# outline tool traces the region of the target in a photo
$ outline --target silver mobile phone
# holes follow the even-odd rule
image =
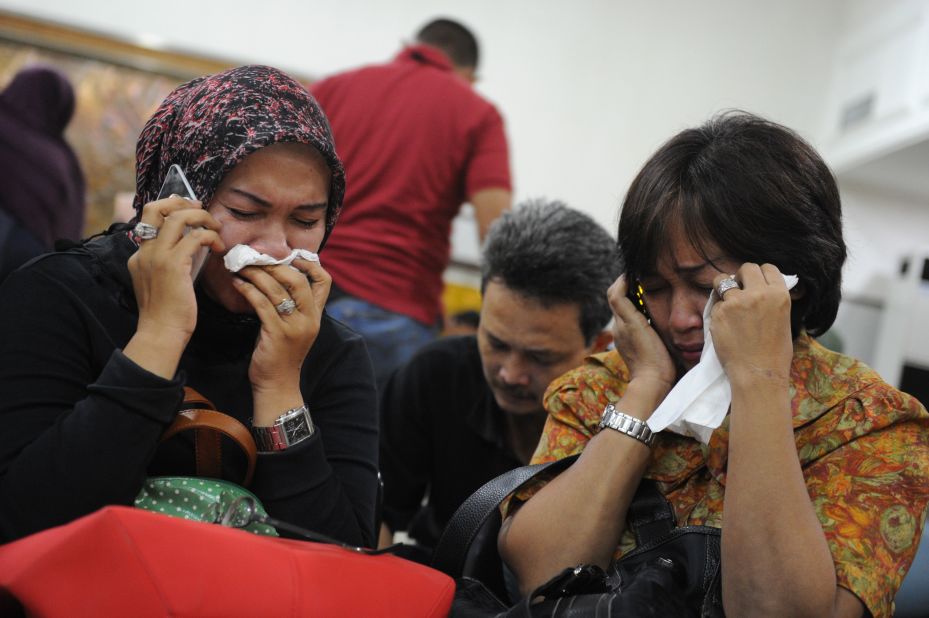
[[[157,197],[160,200],[175,195],[191,200],[197,199],[181,167],[176,164],[172,164],[169,168],[164,181]],[[196,281],[199,274],[209,255],[209,247],[203,246],[193,257],[191,274],[192,280]],[[189,226],[185,228],[184,234],[188,233],[192,228]]]

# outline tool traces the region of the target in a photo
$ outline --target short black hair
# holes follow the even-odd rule
[[[511,290],[548,306],[566,303],[578,303],[580,311],[580,329],[588,346],[613,317],[607,298],[607,290],[621,272],[621,257],[616,242],[607,231],[590,217],[557,201],[530,200],[503,214],[490,228],[483,247],[481,271],[483,292],[490,280],[501,283]]]
[[[468,28],[456,21],[445,18],[440,18],[432,21],[421,28],[415,37],[418,42],[427,44],[438,48],[447,54],[455,66],[467,68],[477,68],[479,59],[479,45],[476,37]]]
[[[680,230],[707,259],[705,244],[713,243],[729,257],[744,262],[775,264],[782,273],[798,275],[803,295],[792,304],[791,326],[794,338],[804,329],[814,336],[824,333],[834,321],[841,298],[841,271],[848,251],[843,240],[840,197],[834,176],[817,152],[791,129],[737,109],[719,114],[700,127],[684,130],[666,143],[649,159],[630,186],[620,213],[618,237],[627,272],[632,279],[653,272],[673,230]]]

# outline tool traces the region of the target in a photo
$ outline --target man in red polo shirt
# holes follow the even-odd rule
[[[451,224],[465,200],[474,206],[481,241],[491,222],[511,205],[511,187],[506,138],[501,114],[472,88],[478,63],[478,46],[474,35],[458,22],[440,18],[421,28],[414,44],[403,49],[391,62],[345,72],[315,83],[311,88],[330,120],[338,151],[346,167],[347,189],[339,226],[326,243],[325,265],[335,284],[326,311],[365,336],[380,386],[396,367],[404,363],[419,347],[436,336],[441,313],[442,275],[449,262]]]

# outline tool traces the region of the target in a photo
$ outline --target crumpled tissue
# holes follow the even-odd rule
[[[262,266],[283,264],[290,265],[298,257],[310,261],[320,262],[316,253],[303,249],[295,249],[286,257],[279,260],[258,251],[247,245],[239,244],[230,249],[224,257],[225,268],[234,273],[247,266],[254,265]]]
[[[654,432],[668,430],[678,434],[691,437],[708,444],[713,431],[718,428],[727,414],[731,401],[731,386],[716,354],[710,330],[710,313],[718,298],[715,292],[710,294],[703,313],[704,345],[699,362],[681,378],[647,421],[649,428]],[[795,275],[783,275],[787,288],[791,289],[799,282]]]

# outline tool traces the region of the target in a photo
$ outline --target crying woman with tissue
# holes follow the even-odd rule
[[[618,234],[626,271],[609,290],[617,351],[600,354],[553,382],[544,397],[549,418],[532,462],[541,463],[581,453],[576,462],[558,476],[522,487],[505,506],[499,550],[526,595],[567,567],[592,563],[606,569],[636,548],[629,508],[642,479],[651,479],[671,506],[676,525],[721,528],[720,564],[715,592],[725,613],[732,616],[891,616],[893,598],[916,552],[929,498],[929,414],[914,398],[893,388],[861,362],[825,348],[814,339],[833,324],[840,300],[841,269],[846,256],[838,190],[832,174],[817,153],[791,130],[743,112],[730,112],[674,136],[652,156],[631,184],[621,211]],[[630,298],[629,290],[641,291],[642,311]]]
[[[251,488],[271,517],[357,545],[372,545],[377,487],[377,424],[373,372],[361,338],[323,313],[331,282],[318,258],[341,210],[346,179],[324,114],[304,87],[286,74],[268,67],[246,66],[188,82],[170,93],[145,126],[137,143],[136,219],[63,252],[45,256],[9,277],[0,294],[0,540],[9,540],[64,523],[107,505],[131,505],[147,476],[192,474],[194,440],[158,441],[181,408],[185,385],[193,388],[250,429],[258,449]],[[170,167],[181,167],[198,202],[175,195],[157,199]],[[223,478],[243,478],[245,457],[224,456]],[[192,269],[206,248],[210,253],[198,274]]]

